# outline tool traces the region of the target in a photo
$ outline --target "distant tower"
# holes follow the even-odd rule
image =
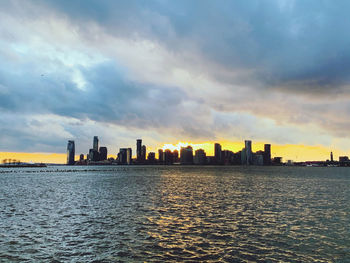
[[[136,151],[137,161],[141,161],[142,149],[142,139],[137,139],[136,146]]]
[[[128,165],[132,164],[132,149],[131,148],[127,148],[126,155],[127,153],[126,161]]]
[[[98,151],[98,147],[99,141],[98,136],[94,136],[93,141],[93,150]]]
[[[215,159],[217,163],[220,163],[222,158],[221,157],[222,153],[222,149],[220,144],[219,143],[215,143],[214,147]]]
[[[188,164],[193,164],[193,148],[190,146],[186,146],[188,147],[181,147],[180,154],[180,163],[183,164],[187,165]]]
[[[69,140],[67,146],[67,164],[70,165],[74,165],[75,161],[75,142],[73,140]]]
[[[158,157],[159,163],[161,163],[162,165],[163,161],[163,151],[164,150],[160,149],[158,151]]]
[[[144,162],[145,162],[146,158],[146,147],[144,144],[141,148],[141,161]]]
[[[330,157],[332,163],[334,161],[333,156],[333,152],[331,152]]]
[[[270,165],[271,163],[271,145],[269,144],[265,144],[264,147],[263,160],[263,164],[266,165]]]
[[[173,153],[174,162],[178,162],[179,160],[179,154],[178,150],[174,150]]]
[[[99,159],[102,161],[107,160],[107,147],[100,147],[99,150]]]
[[[245,153],[246,157],[245,164],[249,165],[252,164],[252,142],[249,140],[245,140]]]

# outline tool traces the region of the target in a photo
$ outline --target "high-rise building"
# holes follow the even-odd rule
[[[265,144],[264,146],[263,161],[264,165],[271,165],[271,145],[269,144]]]
[[[107,147],[100,147],[99,150],[99,160],[102,161],[107,160]]]
[[[199,149],[195,151],[195,155],[193,159],[194,164],[198,165],[202,165],[206,164],[207,159],[205,151],[203,149]]]
[[[168,165],[173,164],[174,160],[173,162],[173,152],[172,154],[171,150],[167,149],[163,152],[163,160],[164,164]]]
[[[99,152],[94,149],[90,149],[89,152],[89,161],[95,162],[99,161],[100,157],[99,159]]]
[[[118,163],[122,165],[128,164],[127,163],[127,148],[120,148],[118,155]]]
[[[73,140],[69,140],[67,146],[67,164],[70,165],[74,165],[75,161],[75,142]]]
[[[179,154],[178,150],[174,150],[173,153],[173,160],[175,163],[179,162]]]
[[[244,164],[249,165],[251,165],[253,163],[252,148],[252,144],[251,140],[245,140],[245,156],[246,158]]]
[[[126,151],[127,157],[126,161],[128,165],[132,164],[132,148],[127,148],[127,153]]]
[[[186,146],[188,147],[182,147],[180,151],[180,163],[183,164],[193,164],[193,148],[190,146]]]
[[[136,153],[137,161],[141,162],[139,161],[141,161],[142,147],[142,139],[137,139],[136,146]]]
[[[80,163],[82,161],[84,161],[84,154],[80,154],[80,160],[79,158]]]
[[[246,150],[247,149],[243,148],[240,155],[241,157],[241,165],[246,165]]]
[[[334,162],[333,156],[333,152],[331,152],[330,157],[331,162]]]
[[[163,164],[164,159],[163,158],[163,151],[164,150],[160,149],[158,151],[158,159],[160,164]]]
[[[93,139],[93,149],[96,151],[98,151],[98,147],[99,141],[98,136],[94,136]]]
[[[215,143],[214,147],[215,159],[217,163],[221,163],[222,159],[222,148],[220,144],[219,143]]]
[[[142,145],[141,150],[141,162],[144,163],[145,163],[146,159],[146,146],[144,145]]]

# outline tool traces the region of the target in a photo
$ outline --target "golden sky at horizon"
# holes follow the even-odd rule
[[[310,161],[317,160],[324,161],[330,158],[330,152],[333,150],[334,160],[338,160],[339,156],[349,155],[346,152],[335,149],[331,149],[321,145],[314,146],[300,145],[293,145],[289,144],[283,145],[271,144],[271,153],[272,157],[279,156],[283,157],[283,161],[291,160],[296,161]],[[0,159],[1,163],[5,159],[15,159],[24,162],[34,162],[54,163],[61,164],[66,163],[66,153],[35,153],[13,152],[0,152]],[[205,142],[196,144],[185,142],[180,142],[176,144],[163,144],[163,146],[154,149],[150,147],[147,148],[147,152],[155,151],[157,156],[157,149],[179,149],[183,146],[190,145],[193,147],[194,151],[201,148],[205,150],[208,156],[214,155],[214,142]],[[221,141],[222,149],[225,150],[230,150],[234,152],[240,151],[244,146],[244,142],[237,142]],[[253,151],[263,150],[264,146],[264,143],[257,142],[252,144]],[[79,160],[79,155],[76,155],[76,160]],[[117,157],[114,155],[109,155],[109,157]],[[135,151],[133,151],[134,155]]]

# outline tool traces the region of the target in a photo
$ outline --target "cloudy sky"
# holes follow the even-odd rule
[[[350,151],[349,131],[350,127],[350,41],[348,12],[350,1],[314,0],[237,0],[233,1],[215,0],[141,0],[137,1],[47,0],[2,0],[0,11],[0,152],[32,152],[65,153],[68,139],[75,139],[77,151],[86,153],[91,146],[93,136],[98,135],[102,144],[108,146],[111,154],[119,148],[135,144],[135,139],[140,138],[153,149],[167,143],[183,141],[197,143],[220,141],[238,142],[247,139],[279,145],[301,145],[345,152]]]

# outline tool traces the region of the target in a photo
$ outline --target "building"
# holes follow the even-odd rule
[[[174,150],[173,153],[173,159],[174,163],[180,162],[179,161],[179,154],[178,150]]]
[[[241,156],[240,154],[241,158],[241,163],[242,165],[246,165],[246,150],[244,147],[241,152]]]
[[[73,140],[69,140],[67,146],[67,165],[74,165],[75,163],[75,142]]]
[[[142,147],[142,139],[137,139],[136,144],[136,153],[137,161],[139,162],[141,161]]]
[[[272,161],[273,164],[277,165],[281,165],[282,163],[282,157],[274,157]]]
[[[331,152],[330,155],[330,159],[333,164],[334,161],[333,156],[333,152]]]
[[[254,154],[253,155],[253,165],[264,165],[264,152],[260,151]]]
[[[163,151],[164,150],[160,149],[158,151],[158,160],[160,164],[163,164]]]
[[[263,160],[263,164],[266,165],[271,165],[271,145],[269,144],[265,144],[264,147]]]
[[[155,152],[150,152],[148,153],[147,162],[150,164],[155,164],[156,161],[155,156]]]
[[[186,165],[193,164],[193,148],[190,146],[186,146],[188,147],[182,147],[180,151],[180,163]]]
[[[233,159],[234,153],[231,151],[227,150],[223,150],[221,153],[221,163],[227,165],[228,165],[233,163]]]
[[[107,147],[100,147],[99,150],[99,160],[102,161],[107,160]]]
[[[350,166],[350,161],[348,157],[349,156],[340,156],[339,159],[339,166]]]
[[[98,150],[99,141],[98,136],[94,136],[93,139],[93,148],[95,151],[99,151]]]
[[[234,165],[240,165],[242,164],[241,155],[242,152],[240,151],[238,152],[233,154],[233,158],[232,163]]]
[[[141,162],[144,163],[145,163],[146,159],[146,146],[144,145],[142,145],[141,150]]]
[[[339,162],[345,162],[349,161],[349,160],[348,156],[339,156]]]
[[[249,140],[245,140],[246,157],[246,163],[247,165],[251,165],[253,163],[252,148],[252,142]]]
[[[214,145],[214,149],[215,159],[217,163],[221,163],[222,161],[222,148],[220,144],[219,143],[215,143]]]
[[[205,151],[203,149],[199,149],[195,151],[195,155],[193,160],[194,164],[199,165],[205,165],[207,161],[207,159]]]
[[[118,164],[123,165],[130,165],[132,162],[132,149],[130,148],[120,148],[118,155]]]
[[[163,152],[163,163],[167,165],[169,165],[173,164],[174,160],[173,162],[173,152],[172,154],[171,150],[167,149]]]
[[[100,160],[99,156],[99,152],[94,149],[90,149],[89,152],[89,159],[87,159],[91,162],[96,162]]]
[[[80,154],[79,162],[80,160],[80,162],[84,161],[84,154]]]
[[[132,150],[131,148],[127,148],[126,155],[127,155],[126,158],[126,164],[131,165],[132,163]]]

